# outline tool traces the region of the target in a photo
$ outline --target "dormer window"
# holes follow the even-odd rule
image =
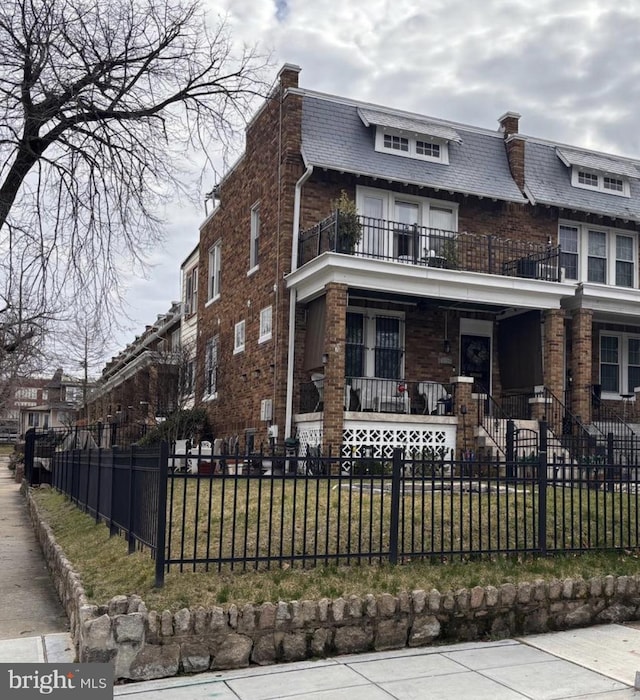
[[[591,171],[587,171],[574,166],[572,169],[572,185],[576,187],[599,191],[626,197],[630,196],[628,180],[622,178]]]
[[[619,196],[630,197],[630,179],[640,177],[639,173],[634,163],[612,157],[589,152],[574,151],[566,148],[556,148],[556,153],[559,159],[571,169],[570,177],[572,186]]]
[[[360,107],[357,112],[366,127],[375,127],[375,150],[379,152],[391,153],[395,155],[445,164],[449,164],[449,145],[453,143],[457,144],[461,143],[461,138],[455,130],[446,123],[431,121],[402,112],[385,112],[371,108]]]
[[[407,134],[395,133],[387,128],[379,126],[376,129],[376,150],[383,152],[392,152],[397,155],[448,164],[448,149],[446,141],[432,138],[419,134]]]

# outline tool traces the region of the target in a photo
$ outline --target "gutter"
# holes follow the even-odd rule
[[[289,326],[287,360],[287,378],[285,424],[285,438],[291,437],[292,429],[293,406],[292,408],[293,394],[295,335],[295,317],[297,293],[293,287],[290,291],[289,308]],[[299,232],[300,224],[301,192],[303,186],[313,173],[313,166],[309,165],[295,185],[293,227],[292,253],[291,258],[291,272],[295,271],[298,266]]]

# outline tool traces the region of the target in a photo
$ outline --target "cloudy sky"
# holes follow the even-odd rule
[[[214,15],[226,16],[236,44],[259,44],[263,51],[273,52],[273,78],[284,62],[301,65],[300,83],[302,87],[492,129],[497,127],[497,117],[509,110],[521,113],[520,130],[529,135],[640,158],[640,1],[631,0],[403,0],[202,0]],[[179,298],[179,265],[198,241],[198,226],[204,216],[203,208],[187,207],[176,211],[169,226],[166,245],[155,253],[148,278],[132,281],[128,290],[132,331],[122,335],[122,346]]]

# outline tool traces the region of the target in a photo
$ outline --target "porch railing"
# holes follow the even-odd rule
[[[354,243],[353,237],[347,238],[340,234],[340,215],[336,212],[300,234],[299,257],[298,264],[303,265],[328,250],[361,257],[379,259],[418,265],[551,281],[561,281],[561,269],[559,264],[560,246],[515,240],[494,235],[484,235],[438,229],[363,216],[358,216],[360,228],[360,240]]]
[[[370,377],[347,377],[343,385],[344,399],[343,404],[344,410],[362,412],[395,413],[441,415],[452,415],[455,404],[454,385],[447,383],[424,380],[424,381]],[[325,378],[321,375],[316,378],[300,384],[299,413],[324,411]]]

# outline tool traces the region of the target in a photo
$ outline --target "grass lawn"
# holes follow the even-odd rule
[[[154,589],[154,563],[148,551],[144,550],[128,555],[126,541],[120,536],[110,538],[107,527],[83,513],[63,496],[50,489],[34,489],[33,494],[45,518],[52,528],[56,538],[77,572],[81,575],[87,595],[93,603],[102,604],[115,595],[136,593],[142,597],[149,609],[174,611],[183,607],[270,602],[356,595],[387,593],[435,588],[441,591],[479,585],[499,585],[503,583],[580,576],[637,574],[639,564],[637,552],[564,555],[542,558],[526,556],[495,556],[489,559],[456,561],[434,564],[417,560],[398,566],[365,563],[348,566],[322,565],[309,569],[292,568],[287,564],[260,571],[231,571],[225,566],[204,571],[186,567],[182,573],[176,565],[167,573],[164,588]],[[188,490],[182,493],[186,500],[174,502],[178,512],[183,504],[205,541],[217,541],[215,516],[208,516],[208,526],[203,520],[203,509],[195,506],[199,500]],[[592,498],[579,493],[580,505],[590,515],[584,526],[592,528],[595,505]],[[550,534],[576,528],[570,523],[556,519],[547,524]],[[451,511],[452,522],[468,521],[470,511],[463,509]],[[617,494],[602,494],[602,503],[609,503],[610,514]],[[289,513],[293,502],[290,494],[284,493],[285,513]],[[633,515],[627,511],[619,511],[617,517],[629,522]],[[243,507],[251,511],[252,501],[244,493]],[[529,517],[530,508],[522,507],[523,517]],[[243,532],[242,541],[252,536],[250,532]],[[451,522],[443,530],[450,532]],[[606,524],[601,527],[601,533],[607,530]],[[414,495],[411,507],[416,508]],[[363,510],[372,509],[366,503]],[[344,497],[333,493],[335,499]]]

